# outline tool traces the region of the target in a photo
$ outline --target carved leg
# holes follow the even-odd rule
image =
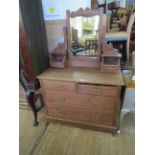
[[[33,126],[37,126],[38,125],[37,116],[37,112],[35,112],[37,111],[33,112],[34,116]]]
[[[37,126],[38,125],[37,116],[37,111],[35,106],[34,99],[35,95],[34,92],[27,91],[25,96],[26,96],[27,101],[31,108],[34,116],[34,119],[33,126]]]

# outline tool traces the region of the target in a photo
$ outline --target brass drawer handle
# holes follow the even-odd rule
[[[60,89],[64,87],[63,84],[59,83],[57,83],[53,86],[56,88]]]
[[[96,95],[100,94],[100,90],[98,89],[93,89],[95,88],[91,89],[91,92],[94,94],[98,94]]]
[[[65,97],[63,96],[59,96],[56,98],[56,102],[64,103],[63,102],[65,101]]]
[[[60,111],[59,114],[60,116],[64,116],[65,114],[65,112],[64,111]]]

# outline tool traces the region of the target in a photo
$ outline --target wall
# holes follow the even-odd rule
[[[60,43],[64,42],[63,27],[66,26],[66,21],[64,20],[56,20],[52,21],[45,21],[46,32],[47,36],[48,48],[49,53],[56,47],[58,43]]]
[[[42,4],[43,8],[44,16],[46,30],[48,43],[48,47],[49,53],[53,50],[52,49],[56,47],[59,42],[63,42],[64,41],[63,32],[63,26],[66,26],[66,21],[65,23],[66,15],[66,10],[68,9],[74,11],[72,10],[76,10],[81,7],[85,8],[88,7],[90,8],[91,6],[91,0],[47,0],[42,0]],[[47,11],[44,10],[48,8],[48,7],[50,8],[51,3],[47,3],[50,5],[48,6],[47,4],[45,9],[45,2],[51,2],[49,1],[54,2],[54,1],[58,2],[59,6],[58,4],[57,8],[58,6],[61,11],[60,14],[60,16],[54,17],[45,17],[45,16],[47,12],[47,16],[48,15]],[[121,6],[125,6],[126,0],[120,0],[120,2]],[[113,0],[107,0],[107,4],[111,2],[113,2]],[[112,11],[107,11],[107,14],[110,14],[111,12]],[[59,1],[60,1],[62,2],[60,3]]]
[[[52,49],[56,47],[58,43],[60,43],[64,41],[63,28],[65,25],[66,27],[66,10],[68,9],[72,11],[78,10],[81,7],[85,8],[88,7],[90,8],[91,2],[91,0],[42,0],[42,4],[43,8],[44,16],[46,30],[48,45],[49,54],[52,50]],[[50,14],[48,11],[48,9],[50,9],[54,2],[58,2],[54,4],[55,6],[55,15],[58,15],[56,16],[49,16]],[[58,13],[56,9],[60,8]]]
[[[44,15],[44,19],[47,20],[51,20],[66,19],[66,10],[69,10],[74,11],[80,8],[81,7],[85,8],[88,7],[90,8],[91,0],[42,0],[43,11]]]

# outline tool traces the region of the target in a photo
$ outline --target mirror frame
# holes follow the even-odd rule
[[[105,33],[104,27],[104,23],[102,22],[106,22],[103,19],[103,8],[95,9],[94,10],[87,8],[85,10],[81,8],[80,9],[76,11],[70,12],[70,10],[67,10],[66,14],[67,16],[67,28],[68,50],[68,54],[69,58],[68,62],[68,66],[83,67],[99,67],[100,63],[101,48]],[[95,57],[74,57],[71,52],[72,41],[71,40],[71,31],[70,22],[70,18],[78,17],[79,16],[88,17],[95,16],[95,15],[99,16],[98,35],[99,33],[97,44],[97,56]]]

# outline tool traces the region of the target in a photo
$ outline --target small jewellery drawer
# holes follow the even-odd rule
[[[82,84],[78,84],[78,89],[79,93],[88,94],[94,95],[113,96],[118,96],[118,87],[114,86],[108,86],[96,85]]]
[[[111,73],[116,73],[120,70],[120,66],[116,65],[103,65],[102,64],[101,69],[102,72]]]
[[[76,89],[75,83],[69,82],[56,81],[48,80],[44,80],[42,81],[43,85],[43,88],[46,90],[53,90],[66,91],[66,90],[71,91],[75,91]]]
[[[115,109],[117,102],[115,97],[103,96],[95,96],[72,93],[57,92],[51,91],[46,92],[45,90],[45,97],[48,105],[56,104],[57,105],[70,105],[78,107],[85,109],[99,110],[101,111],[105,109],[108,109],[113,111]]]
[[[86,122],[95,124],[108,125],[112,126],[113,122],[113,115],[115,115],[111,112],[104,112],[100,113],[88,111],[83,111],[76,108],[67,107],[63,108],[54,106],[49,108],[48,109],[48,115],[55,118],[60,118],[66,120],[78,121],[82,122]]]

